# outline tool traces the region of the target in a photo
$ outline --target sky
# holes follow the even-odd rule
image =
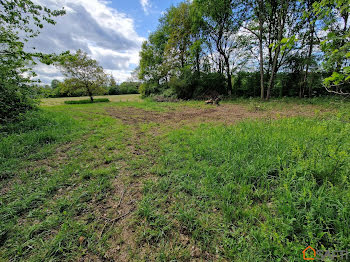
[[[63,16],[55,19],[57,23],[56,25],[45,25],[39,36],[33,39],[28,42],[28,49],[35,46],[37,51],[48,53],[60,53],[68,50],[72,52],[81,49],[89,54],[92,58],[97,60],[100,65],[104,67],[106,73],[113,75],[117,82],[122,82],[127,80],[133,70],[139,63],[139,52],[143,41],[147,39],[148,35],[156,29],[158,24],[158,20],[164,11],[172,5],[176,5],[181,0],[114,0],[110,1],[100,0],[36,0],[37,3],[52,9],[58,9],[64,7],[67,13]],[[62,80],[64,79],[58,69],[54,66],[38,65],[35,69],[40,79],[44,84],[48,84],[54,79]]]

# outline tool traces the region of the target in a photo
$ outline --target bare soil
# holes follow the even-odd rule
[[[226,124],[231,124],[246,119],[270,118],[272,119],[284,117],[307,116],[313,116],[316,108],[313,106],[303,106],[291,105],[290,107],[282,109],[266,110],[260,109],[259,107],[253,108],[248,108],[247,106],[231,104],[226,104],[218,106],[213,106],[209,105],[205,108],[186,107],[176,111],[162,112],[150,111],[132,107],[115,107],[106,109],[109,115],[121,120],[126,124],[131,125],[154,122],[155,123],[171,123],[175,124],[180,123],[184,124],[197,122],[220,122]]]

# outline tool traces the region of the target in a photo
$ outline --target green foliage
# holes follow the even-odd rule
[[[169,87],[177,94],[178,98],[184,99],[188,99],[193,97],[193,94],[195,89],[198,84],[198,80],[196,76],[192,74],[191,70],[189,68],[186,68],[182,69],[179,77],[175,76],[172,77],[169,82]]]
[[[138,82],[124,82],[119,85],[119,94],[138,94],[139,92],[140,83]]]
[[[97,103],[106,102],[110,102],[110,100],[108,99],[101,98],[99,99],[94,99],[93,101],[89,100],[76,100],[68,101],[64,101],[65,104],[84,104]]]
[[[178,77],[172,77],[169,82],[169,86],[177,98],[184,99],[200,98],[211,97],[217,97],[215,96],[226,94],[226,81],[225,77],[221,74],[217,73],[202,73],[199,79],[197,75],[192,73],[188,68],[184,68],[181,72],[181,75]]]
[[[108,94],[111,95],[120,95],[120,93],[119,86],[111,86],[108,91]]]
[[[29,0],[10,0],[10,1],[0,1],[0,40],[1,44],[0,61],[0,123],[2,123],[14,120],[20,114],[26,111],[34,108],[34,102],[32,99],[35,91],[31,90],[31,76],[35,76],[35,73],[29,68],[39,60],[45,63],[51,63],[55,55],[47,55],[35,52],[28,52],[25,48],[25,44],[29,39],[38,35],[43,27],[45,22],[51,24],[55,24],[53,18],[64,14],[65,10],[51,10],[35,3]]]
[[[272,96],[290,95],[302,97],[310,97],[323,93],[319,81],[315,82],[315,75],[322,76],[327,91],[337,94],[348,94],[350,85],[349,48],[349,5],[348,0],[336,1],[332,0],[284,1],[261,0],[257,1],[207,0],[188,1],[169,8],[161,18],[157,29],[142,46],[139,76],[146,84],[141,89],[143,95],[162,93],[168,87],[182,98],[193,98],[195,86],[199,84],[208,86],[213,83],[205,83],[205,79],[200,79],[206,73],[219,73],[226,77],[227,84],[226,93],[230,95],[257,96],[268,99]],[[240,87],[232,89],[232,78],[239,79],[246,72],[259,72],[252,87]],[[295,81],[292,85],[284,87],[285,80],[279,76],[286,75]],[[194,76],[190,78],[182,70],[190,70]],[[197,84],[191,80],[198,79]],[[326,30],[327,36],[321,32]]]
[[[30,88],[30,86],[23,83],[17,84],[16,81],[11,80],[6,77],[7,79],[2,78],[0,85],[0,125],[14,120],[21,114],[36,107],[35,100],[31,99],[33,92]],[[7,72],[1,71],[0,75]]]
[[[51,87],[53,90],[59,87],[60,81],[56,79],[55,79],[51,81]]]
[[[244,72],[242,71],[235,75],[233,79],[233,94],[238,97],[258,97],[260,93],[260,77],[259,72]],[[302,80],[303,74],[295,73],[278,73],[276,76],[275,87],[272,91],[272,96],[277,97],[282,97],[286,96],[291,97],[295,97],[299,95],[300,89],[300,83]],[[325,75],[324,73],[318,73],[314,72],[309,74],[308,81],[308,86],[313,90],[311,95],[316,96],[327,95],[327,91],[322,87],[322,81]]]
[[[85,92],[90,98],[92,102],[94,95],[104,94],[108,91],[105,87],[108,82],[108,76],[104,72],[102,67],[98,65],[97,61],[89,57],[87,53],[83,52],[82,50],[78,50],[73,56],[69,54],[61,58],[57,66],[59,66],[62,72],[67,78],[61,85],[61,92],[73,93],[74,92]]]
[[[331,92],[342,94],[342,93],[349,94],[350,92],[350,72],[349,68],[350,54],[349,56],[350,48],[350,27],[349,22],[350,8],[350,4],[348,0],[342,0],[338,1],[332,0],[323,0],[314,3],[314,11],[318,16],[320,21],[324,22],[324,30],[328,32],[321,43],[321,48],[325,55],[324,64],[325,70],[332,72],[331,76],[325,79],[324,83]]]
[[[210,97],[214,97],[220,95],[226,95],[227,93],[227,86],[226,79],[222,74],[215,72],[211,73],[201,73],[200,78],[199,85],[194,92],[193,95],[194,98],[204,97],[208,96]]]
[[[158,94],[163,90],[161,86],[156,83],[152,82],[145,82],[141,84],[139,88],[139,92],[143,98],[144,98],[151,95],[152,94]]]
[[[113,76],[110,76],[110,80],[109,84],[108,93],[110,95],[116,95],[120,94],[119,88]]]

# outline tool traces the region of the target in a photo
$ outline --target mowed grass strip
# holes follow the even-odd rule
[[[111,194],[112,182],[119,174],[117,161],[123,157],[125,146],[122,141],[125,137],[126,128],[114,119],[100,114],[99,107],[94,108],[82,105],[73,110],[68,110],[64,107],[54,107],[29,113],[19,123],[3,128],[0,143],[1,162],[0,167],[1,174],[0,215],[0,261],[74,261],[86,255],[91,259],[98,259],[103,257],[108,246],[107,241],[113,230],[101,234],[102,227],[106,222],[104,216],[106,212],[104,205],[106,200],[117,201],[116,196]]]
[[[185,128],[171,132],[161,144],[162,150],[159,154],[159,164],[155,169],[160,179],[146,183],[144,200],[139,205],[139,216],[144,222],[139,225],[140,242],[147,243],[155,249],[151,253],[155,259],[169,260],[174,259],[190,260],[196,257],[206,260],[253,261],[301,261],[303,249],[310,245],[317,250],[349,250],[350,240],[350,130],[349,115],[342,114],[327,120],[298,118],[269,121],[247,121],[234,126],[212,126],[206,123],[195,130]]]

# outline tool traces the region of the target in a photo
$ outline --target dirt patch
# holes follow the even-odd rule
[[[175,123],[212,122],[221,122],[227,124],[231,124],[244,119],[271,118],[289,117],[298,116],[310,116],[314,115],[313,107],[305,107],[292,106],[288,109],[274,110],[262,110],[258,108],[250,108],[241,105],[227,104],[219,106],[209,106],[205,108],[198,108],[188,107],[182,108],[176,111],[165,112],[147,111],[139,108],[129,107],[115,107],[106,109],[109,115],[121,120],[126,124],[131,125],[154,122],[155,123]]]

